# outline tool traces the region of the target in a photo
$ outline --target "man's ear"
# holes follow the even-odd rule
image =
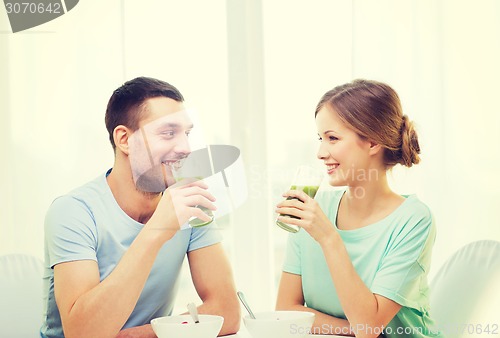
[[[370,141],[370,145],[369,152],[370,155],[375,155],[379,153],[381,151],[382,147],[381,145],[372,141]]]
[[[117,150],[121,150],[120,151],[128,156],[129,154],[129,138],[132,133],[130,129],[122,125],[118,125],[114,130],[113,133],[113,137],[115,145]]]

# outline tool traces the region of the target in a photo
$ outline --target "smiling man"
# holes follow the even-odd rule
[[[175,183],[173,169],[181,166],[183,160],[190,152],[188,140],[188,136],[193,126],[188,114],[183,110],[162,116],[154,113],[159,112],[167,99],[162,97],[149,99],[144,109],[150,112],[150,117],[141,123],[139,129],[130,136],[128,140],[130,165],[134,181],[137,189],[145,193],[149,192],[155,194],[162,192],[169,186]]]
[[[203,303],[198,308],[198,312],[222,315],[225,319],[220,336],[238,331],[240,313],[230,266],[221,246],[221,235],[210,225],[199,228],[183,227],[192,216],[205,221],[211,220],[197,205],[215,211],[214,200],[203,181],[194,181],[181,185],[174,183],[170,168],[179,164],[190,152],[188,137],[193,125],[183,105],[183,97],[177,89],[168,83],[150,78],[140,77],[127,82],[113,93],[108,104],[105,121],[115,156],[114,167],[90,182],[55,200],[48,210],[45,221],[45,263],[44,286],[46,296],[44,320],[40,336],[48,338],[99,337],[156,337],[149,323],[151,319],[172,313],[182,261],[187,254],[194,285]]]

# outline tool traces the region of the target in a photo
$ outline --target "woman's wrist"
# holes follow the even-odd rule
[[[330,250],[334,248],[337,248],[341,241],[342,241],[340,236],[336,230],[332,228],[330,231],[319,239],[318,242],[321,247],[323,251],[328,250]]]

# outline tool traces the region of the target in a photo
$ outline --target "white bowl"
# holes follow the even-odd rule
[[[152,329],[159,338],[216,338],[223,324],[224,318],[220,316],[199,314],[199,323],[194,323],[190,315],[183,315],[159,317],[151,320]]]
[[[243,317],[245,327],[253,338],[300,338],[307,337],[313,324],[315,317],[314,313],[303,311],[271,311],[269,312],[265,312],[255,313],[256,319],[252,319],[249,315]]]

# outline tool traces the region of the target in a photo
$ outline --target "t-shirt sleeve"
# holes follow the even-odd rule
[[[92,260],[96,261],[97,240],[95,222],[91,212],[87,206],[82,202],[75,198],[70,196],[62,196],[53,201],[45,217],[45,243],[48,254],[49,262],[51,268],[60,263],[79,260]]]
[[[187,251],[188,252],[205,247],[218,243],[222,241],[222,236],[217,226],[216,222],[213,222],[205,226],[192,228],[191,233],[190,240]]]
[[[429,270],[431,253],[435,238],[435,226],[431,213],[427,211],[411,217],[399,233],[395,234],[396,238],[389,247],[385,256],[382,260],[371,287],[372,292],[388,298],[404,306],[423,311],[427,302],[420,302],[428,291],[427,276]]]
[[[290,234],[288,236],[286,252],[285,260],[283,266],[283,271],[294,274],[300,275],[302,274],[301,267],[300,247],[299,242],[299,236],[301,236],[300,232],[305,231],[301,228],[298,233]]]

